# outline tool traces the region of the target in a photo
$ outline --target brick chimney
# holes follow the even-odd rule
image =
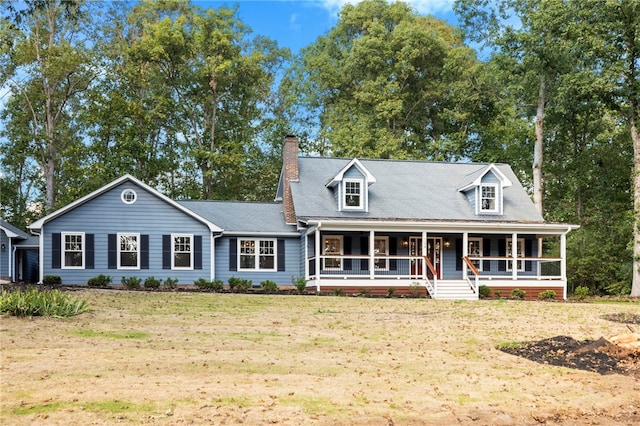
[[[297,221],[291,192],[290,183],[292,181],[297,181],[299,178],[298,155],[298,145],[299,141],[297,137],[293,135],[288,135],[284,137],[283,152],[283,168],[284,172],[283,193],[283,205],[286,223],[291,224],[295,224]]]

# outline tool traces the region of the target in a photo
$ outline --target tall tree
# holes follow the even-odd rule
[[[170,0],[159,2],[143,0],[127,11],[125,25],[113,26],[110,56],[113,75],[122,77],[103,81],[109,96],[99,109],[101,125],[95,128],[100,151],[106,158],[117,152],[128,154],[120,158],[137,158],[131,165],[121,164],[121,168],[136,166],[137,172],[145,172],[147,181],[156,181],[174,196],[211,199],[242,198],[250,186],[245,184],[250,162],[254,167],[262,152],[257,146],[261,122],[267,114],[273,79],[289,52],[277,47],[276,43],[263,37],[251,37],[251,30],[236,17],[236,8],[202,9],[185,0]],[[109,122],[114,113],[122,117],[124,125],[112,126]]]
[[[28,0],[23,2],[7,4],[3,18],[3,27],[10,27],[15,37],[2,51],[2,63],[6,65],[4,77],[12,93],[19,101],[9,102],[5,117],[6,122],[22,123],[22,136],[28,136],[29,144],[28,151],[37,159],[43,175],[45,184],[45,209],[52,209],[58,200],[58,189],[56,179],[61,159],[65,151],[81,142],[73,125],[76,113],[73,103],[89,86],[96,74],[89,49],[92,43],[87,37],[92,33],[87,28],[92,18],[84,1],[56,0]],[[28,112],[28,122],[24,120],[23,110]]]
[[[557,80],[572,62],[571,52],[561,38],[561,27],[565,24],[566,10],[564,2],[560,0],[541,1],[531,0],[501,0],[496,2],[471,0],[457,0],[455,4],[456,12],[462,17],[470,39],[482,43],[484,47],[496,51],[495,56],[502,56],[501,64],[508,66],[503,71],[518,76],[517,86],[521,96],[520,103],[523,113],[535,117],[534,124],[535,141],[533,149],[532,174],[533,180],[533,201],[540,214],[544,214],[543,194],[544,188],[544,175],[543,171],[545,135],[544,126],[546,108],[557,86]]]
[[[460,34],[451,26],[430,16],[419,16],[403,2],[390,3],[380,0],[365,0],[356,5],[346,5],[341,11],[339,21],[327,34],[303,50],[295,62],[293,70],[283,84],[299,95],[291,108],[298,111],[307,111],[308,115],[297,115],[301,120],[319,126],[312,136],[315,144],[309,148],[318,152],[342,156],[368,156],[384,158],[426,158],[449,159],[464,155],[471,121],[465,114],[457,114],[460,99],[453,98],[463,90],[450,90],[451,86],[465,79],[471,82],[476,61],[472,50],[462,45]]]
[[[589,0],[584,2],[572,2],[575,12],[574,26],[569,34],[576,45],[581,47],[591,65],[589,70],[593,92],[608,106],[627,122],[633,149],[632,189],[633,199],[633,258],[631,296],[640,296],[640,1],[634,0],[606,1]]]

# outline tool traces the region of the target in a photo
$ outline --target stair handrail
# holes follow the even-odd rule
[[[437,298],[437,281],[438,277],[436,269],[431,261],[428,256],[423,256],[427,268],[431,273],[433,277],[434,282],[432,287],[431,284],[427,274],[426,278],[425,276],[427,285],[426,286],[432,298]]]
[[[464,262],[474,275],[474,283],[472,283],[467,276],[467,281],[469,284],[471,288],[476,294],[478,293],[479,281],[480,272],[476,266],[471,260],[469,256],[464,256],[463,259]]]

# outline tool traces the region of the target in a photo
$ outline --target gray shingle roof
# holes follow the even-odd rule
[[[316,157],[299,157],[299,182],[291,182],[295,211],[299,219],[334,219],[397,220],[535,222],[544,223],[543,219],[510,167],[504,164],[495,165],[512,183],[511,187],[504,188],[504,214],[500,216],[492,215],[476,215],[466,196],[458,190],[470,182],[490,165],[485,163],[452,163],[396,160],[360,160],[361,164],[376,178],[377,182],[369,186],[369,212],[338,212],[332,188],[324,187],[351,159]]]
[[[29,238],[29,234],[25,232],[3,220],[0,220],[0,227],[9,231],[17,235],[19,237],[17,238],[25,239]]]
[[[286,225],[281,203],[235,202],[236,201],[187,201],[181,200],[177,202],[220,227],[226,232],[247,233],[282,233],[295,232],[297,227],[290,225]]]

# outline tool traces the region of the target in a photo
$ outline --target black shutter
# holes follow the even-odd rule
[[[237,240],[236,238],[233,238],[229,239],[229,271],[237,271]]]
[[[369,253],[369,238],[364,236],[360,238],[360,248],[361,254],[366,255],[370,254]],[[366,271],[369,269],[368,266],[369,260],[367,259],[361,259],[360,263],[360,267],[361,271]]]
[[[491,239],[487,238],[483,239],[483,253],[482,255],[486,257],[491,255]],[[484,261],[483,262],[483,271],[490,271],[491,269],[491,262],[490,260],[486,260]]]
[[[94,238],[94,234],[85,234],[85,269],[94,269],[95,265],[94,264],[94,255],[95,249]]]
[[[456,238],[455,246],[456,266],[456,271],[462,271],[463,267],[462,268],[463,259],[462,261],[463,247],[463,240],[459,238]]]
[[[285,240],[283,239],[278,239],[277,242],[277,271],[281,272],[286,270],[285,257]]]
[[[201,270],[203,261],[202,256],[202,237],[201,235],[197,235],[195,236],[194,237],[194,269],[199,270]]]
[[[532,257],[533,255],[533,241],[530,239],[525,239],[524,243],[525,253],[525,257]],[[532,271],[533,269],[532,261],[525,261],[525,271]]]
[[[506,239],[498,239],[498,256],[502,257],[506,257]],[[506,261],[502,260],[498,262],[498,270],[501,271],[506,271]]]
[[[162,235],[162,257],[163,269],[171,269],[171,235]]]
[[[117,269],[117,234],[108,234],[108,269]]]
[[[141,235],[140,250],[140,269],[149,269],[149,235]]]
[[[343,241],[343,252],[346,256],[352,254],[352,238],[349,236],[344,236]],[[344,269],[347,270],[352,270],[352,259],[344,259]]]
[[[390,237],[389,242],[389,256],[393,256],[397,255],[397,238],[395,237]],[[392,258],[389,262],[389,269],[392,271],[397,271],[398,267],[397,266],[397,260]]]
[[[53,233],[51,241],[52,257],[52,269],[61,269],[61,233]]]

